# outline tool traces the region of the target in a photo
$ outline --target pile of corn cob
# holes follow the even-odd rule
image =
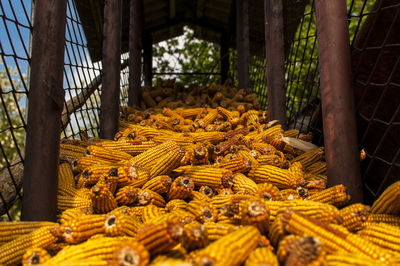
[[[299,134],[296,130],[284,131],[281,126],[269,122],[266,111],[248,110],[246,106],[240,105],[233,108],[183,108],[146,111],[130,110],[126,118],[133,114],[135,119],[120,122],[120,130],[113,141],[82,136],[82,140],[63,140],[61,146],[58,185],[58,222],[9,222],[0,224],[0,264],[87,265],[247,265],[392,265],[400,262],[400,181],[389,187],[371,207],[360,203],[347,205],[350,198],[343,184],[326,189],[326,167],[323,149],[304,144],[310,136],[301,136],[297,142],[292,139]]]

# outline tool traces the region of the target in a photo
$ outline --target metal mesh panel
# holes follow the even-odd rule
[[[21,205],[24,140],[26,126],[27,94],[29,90],[30,36],[32,31],[31,16],[32,0],[0,0],[0,75],[1,79],[0,110],[0,146],[1,154],[0,159],[0,215],[0,220],[14,220],[19,219]],[[65,56],[64,61],[64,79],[65,101],[62,122],[63,131],[61,137],[80,138],[79,132],[84,132],[90,136],[98,136],[101,83],[101,62],[92,63],[88,50],[86,38],[73,0],[67,0],[67,6]],[[121,105],[126,106],[128,85],[128,71],[126,67],[121,70],[121,92],[120,97]],[[124,54],[120,57],[123,62],[128,60],[128,54]]]

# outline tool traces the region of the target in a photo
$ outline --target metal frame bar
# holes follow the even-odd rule
[[[359,157],[355,111],[352,86],[349,39],[346,0],[337,1],[315,0],[319,60],[321,91],[324,136],[325,150],[325,156],[327,163],[328,185],[344,184],[348,189],[351,198],[351,202],[363,202],[363,185],[360,173]]]
[[[57,180],[58,166],[61,126],[61,114],[63,107],[64,96],[63,85],[63,75],[66,15],[66,0],[54,1],[36,0],[34,12],[35,20],[33,30],[31,74],[28,113],[28,120],[26,136],[26,154],[23,186],[24,194],[23,199],[22,220],[41,220],[56,221],[57,207]]]
[[[144,37],[143,42],[143,60],[144,64],[143,68],[144,72],[144,76],[145,86],[151,86],[152,84],[152,68],[153,62],[152,53],[152,38],[151,34],[148,34]]]
[[[129,85],[128,102],[128,106],[138,106],[140,99],[141,75],[141,58],[142,42],[143,22],[143,9],[142,0],[130,0],[130,10],[129,43]]]
[[[285,62],[284,43],[283,7],[282,1],[278,0],[264,0],[265,32],[266,65],[267,89],[268,116],[272,120],[279,120],[284,127],[286,126],[286,106],[285,71],[284,66]]]
[[[118,129],[119,111],[120,91],[121,43],[122,6],[122,0],[106,0],[104,8],[103,58],[102,62],[103,74],[101,100],[100,127],[100,137],[106,139],[113,139],[114,136]]]
[[[250,81],[249,68],[250,62],[249,39],[249,28],[248,5],[248,0],[236,0],[236,35],[237,57],[238,88],[243,89],[250,90]]]

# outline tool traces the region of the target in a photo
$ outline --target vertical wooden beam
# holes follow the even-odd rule
[[[141,78],[141,51],[142,47],[143,11],[142,0],[130,0],[130,14],[129,37],[129,83],[128,102],[128,106],[138,106],[140,98]]]
[[[248,0],[236,0],[236,33],[237,59],[237,65],[238,87],[239,89],[243,89],[250,90],[250,81],[249,68],[250,62],[249,39],[249,28],[248,5]]]
[[[285,59],[284,50],[284,37],[283,14],[283,5],[281,0],[264,0],[265,32],[266,61],[267,65],[266,71],[267,81],[267,91],[268,115],[271,120],[279,120],[282,125],[286,127],[286,99],[285,78],[284,63]]]
[[[26,142],[24,175],[23,179],[22,220],[39,220],[56,221],[57,216],[57,182],[59,151],[61,127],[61,115],[64,99],[63,78],[65,36],[66,10],[66,0],[36,0],[34,7],[34,19],[32,50],[32,56],[28,112],[28,121],[26,133]]]
[[[331,186],[339,184],[344,184],[348,189],[348,191],[351,196],[351,202],[363,202],[363,186],[360,172],[360,168],[354,100],[351,75],[351,65],[346,1],[342,0],[331,1],[331,0],[315,0],[317,29],[321,92],[324,137],[325,151],[325,156],[327,163],[328,185]]]
[[[151,86],[152,84],[152,38],[150,34],[149,34],[145,36],[144,41],[144,66],[144,70],[145,86]]]
[[[103,70],[102,90],[101,97],[100,128],[100,137],[104,139],[113,139],[114,136],[118,129],[119,115],[120,80],[120,69],[121,61],[120,57],[121,45],[122,4],[122,0],[107,0],[104,7],[103,58],[102,62]]]
[[[221,33],[220,48],[220,68],[221,76],[220,83],[222,84],[226,81],[228,77],[229,67],[229,43],[228,34],[226,33]]]

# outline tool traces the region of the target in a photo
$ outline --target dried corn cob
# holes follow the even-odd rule
[[[257,184],[257,190],[255,194],[262,198],[266,200],[271,200],[275,201],[282,200],[282,196],[278,188],[272,184],[270,183],[259,183],[261,184]]]
[[[282,214],[280,214],[271,224],[269,231],[269,238],[272,244],[275,246],[281,245],[281,240],[286,238],[287,233],[284,227],[284,225],[281,218]]]
[[[356,203],[348,206],[340,210],[340,216],[341,216],[343,220],[342,225],[352,232],[360,230],[362,228],[362,224],[366,221],[370,211],[370,207],[366,205],[364,205],[360,203]]]
[[[324,157],[324,149],[325,148],[321,147],[306,152],[299,156],[298,156],[291,161],[294,162],[300,162],[303,166],[306,169],[314,163],[323,159]]]
[[[146,141],[126,140],[121,140],[117,141],[106,141],[101,143],[100,146],[108,150],[125,152],[133,156],[141,153],[153,147],[157,146],[157,143],[153,141]]]
[[[188,212],[192,213],[200,223],[211,222],[212,222],[216,221],[218,216],[218,212],[211,203],[194,200],[193,200],[188,203],[187,208],[186,208]]]
[[[70,220],[73,219],[74,219],[82,215],[94,214],[94,211],[92,207],[87,207],[85,208],[71,208],[64,211],[63,211],[59,217],[60,222],[61,224],[66,223]]]
[[[130,240],[119,243],[116,249],[115,254],[109,265],[120,265],[143,266],[148,265],[150,258],[149,252],[143,245],[136,241]]]
[[[109,150],[99,146],[95,146],[91,145],[93,146],[88,146],[86,149],[86,155],[92,155],[92,156],[107,160],[111,162],[116,162],[124,160],[129,160],[133,158],[130,154],[120,151],[113,150]]]
[[[297,235],[289,234],[291,235],[286,235],[280,242],[279,240],[279,245],[277,245],[277,250],[276,254],[279,262],[283,264],[286,260],[289,254],[289,251],[293,249],[294,244],[298,242],[298,241],[301,237]]]
[[[210,109],[205,117],[202,117],[204,118],[198,120],[198,124],[200,128],[204,128],[209,124],[210,124],[217,118],[218,112],[216,109]]]
[[[292,244],[290,249],[288,251],[288,255],[285,261],[285,265],[292,265],[296,264],[305,265],[309,265],[315,262],[320,258],[324,259],[325,253],[322,247],[321,242],[318,237],[308,236],[303,236]]]
[[[281,190],[280,192],[282,199],[282,200],[286,201],[287,200],[299,200],[303,199],[298,193],[296,190],[292,189],[283,189],[285,190]]]
[[[1,222],[0,231],[0,245],[2,245],[19,237],[23,235],[28,234],[40,228],[46,228],[55,227],[59,225],[57,223],[41,221],[42,222],[20,221],[14,221],[12,222]]]
[[[72,162],[72,169],[74,173],[82,172],[84,169],[90,166],[98,164],[107,165],[112,165],[112,163],[107,160],[103,160],[99,158],[92,156],[88,155],[90,156],[86,156],[80,157]]]
[[[270,183],[276,186],[281,189],[290,188],[295,188],[305,182],[301,176],[297,176],[291,172],[280,168],[268,165],[263,165],[252,169],[249,173],[249,177],[253,179],[257,183]]]
[[[192,167],[184,171],[184,175],[192,179],[195,185],[200,186],[204,185],[209,186],[214,188],[231,187],[233,183],[232,180],[232,173],[230,170],[226,170],[221,168],[201,167]]]
[[[328,254],[325,258],[325,260],[324,265],[329,266],[344,266],[348,265],[361,266],[382,266],[387,265],[386,263],[381,261],[365,257],[365,256],[355,253],[345,253],[341,252],[341,253]]]
[[[240,173],[238,173],[233,175],[233,185],[232,187],[233,191],[237,194],[251,194],[253,195],[257,193],[258,187],[256,183],[252,180],[244,175]]]
[[[347,192],[347,188],[343,185],[337,185],[332,187],[316,193],[308,197],[307,200],[318,201],[324,203],[332,204],[333,205],[338,207],[342,206],[347,203],[350,199],[350,195]]]
[[[60,226],[59,233],[67,243],[76,244],[88,239],[92,236],[96,234],[104,233],[104,228],[105,215],[99,215],[94,214],[90,215],[82,215],[68,220]]]
[[[44,248],[51,244],[56,242],[58,239],[55,235],[56,227],[43,227],[38,229],[27,234],[21,236],[1,246],[0,247],[0,264],[10,265],[20,262],[22,258],[26,251],[30,248]]]
[[[182,148],[177,148],[179,149],[172,150],[167,153],[158,159],[156,163],[153,166],[150,171],[150,178],[153,178],[160,175],[166,175],[170,173],[173,169],[177,168],[180,164],[180,162],[183,157],[186,151]]]
[[[161,175],[150,179],[150,180],[145,183],[142,187],[142,189],[148,189],[153,191],[159,194],[163,194],[168,192],[170,188],[172,181],[170,177],[166,175]]]
[[[383,223],[398,226],[400,226],[400,217],[398,216],[386,214],[369,214],[366,220],[362,225],[362,228],[370,224],[375,223]]]
[[[115,198],[119,206],[120,205],[126,205],[133,204],[137,200],[140,189],[133,186],[126,186],[121,188],[120,188],[115,195]]]
[[[96,213],[106,213],[118,207],[117,202],[111,191],[104,185],[100,185],[96,184],[91,190],[91,194],[90,194],[92,201],[92,205]]]
[[[168,200],[179,199],[185,199],[189,198],[192,194],[193,188],[194,188],[194,184],[192,180],[188,177],[184,176],[183,176],[176,178],[172,183],[172,184],[168,193]]]
[[[262,265],[279,266],[279,264],[276,256],[269,248],[263,247],[262,248],[258,248],[251,252],[245,262],[245,266],[257,266]]]
[[[252,200],[241,202],[239,210],[242,220],[242,225],[253,225],[258,229],[261,234],[267,234],[269,227],[269,210],[263,200]]]
[[[249,159],[245,158],[235,158],[235,159],[219,164],[219,167],[222,168],[230,170],[234,173],[244,173],[248,172],[251,168],[252,163]]]
[[[22,261],[22,265],[24,266],[28,266],[40,264],[44,264],[45,262],[51,258],[51,257],[47,251],[45,249],[41,248],[31,248],[27,250],[23,256]]]
[[[166,202],[162,196],[155,192],[147,189],[143,189],[138,192],[138,204],[140,205],[144,205],[153,204],[156,206],[161,207],[165,207]]]
[[[185,200],[177,199],[172,199],[174,200],[169,200],[165,207],[166,211],[171,212],[175,210],[186,210],[187,206],[187,202],[183,201]]]
[[[381,247],[396,252],[400,252],[400,229],[399,227],[386,224],[382,223],[378,223],[376,224],[372,224],[367,226],[358,232],[357,234],[371,242],[372,242]]]
[[[64,160],[69,162],[73,162],[73,161],[78,159],[81,157],[85,156],[85,148],[79,146],[68,144],[60,144],[60,160]]]
[[[67,163],[62,163],[59,165],[58,174],[58,184],[69,185],[75,186],[75,181],[74,176],[72,170],[71,164]]]
[[[210,202],[212,200],[209,197],[202,193],[198,191],[192,191],[191,198],[194,200],[202,201],[206,202]]]
[[[151,204],[147,205],[146,205],[143,210],[142,220],[146,225],[146,223],[150,223],[153,220],[165,214],[166,214],[166,210],[163,208],[161,208]]]
[[[149,179],[149,171],[145,168],[138,165],[132,164],[134,165],[130,165],[118,168],[118,186],[121,187],[129,185],[129,186],[136,187],[142,187]]]
[[[208,242],[208,237],[207,232],[202,224],[194,222],[189,224],[184,225],[185,231],[187,232],[183,235],[182,242],[182,247],[184,247],[187,251],[191,251],[197,249],[203,248],[207,246],[209,241]]]
[[[152,255],[160,253],[167,251],[171,249],[176,245],[177,245],[184,233],[184,226],[180,223],[167,221],[157,224],[150,224],[144,227],[139,231],[137,235],[136,240],[142,244],[150,253]]]
[[[150,149],[136,156],[132,159],[130,161],[131,164],[139,164],[144,166],[150,168],[155,164],[158,158],[167,153],[171,150],[178,149],[179,147],[176,142],[171,141],[167,141]]]
[[[118,174],[118,169],[110,165],[93,165],[84,169],[80,176],[78,180],[78,187],[83,187],[89,185],[93,185],[97,183],[100,178],[101,177],[106,174],[106,175],[117,176]]]
[[[138,231],[142,224],[138,219],[127,214],[114,212],[107,215],[104,220],[103,225],[103,229],[106,235],[111,236],[124,236],[135,237]]]
[[[210,198],[212,198],[216,193],[211,187],[207,186],[202,186],[199,188],[199,192]]]
[[[385,190],[378,198],[373,204],[371,208],[371,213],[375,214],[391,214],[398,215],[400,212],[400,202],[398,199],[400,195],[400,181],[397,181],[391,185],[387,188]]]
[[[57,196],[57,208],[59,211],[63,211],[67,209],[74,208],[83,208],[90,207],[92,206],[92,202],[90,196],[90,191],[87,189],[78,189],[68,188],[68,191],[69,189],[68,194],[64,193],[59,193]],[[58,192],[60,192],[60,190],[61,186],[58,187]],[[64,189],[64,191],[67,190],[67,189]]]
[[[189,254],[188,261],[196,265],[238,265],[244,262],[249,254],[256,248],[260,234],[256,228],[252,226],[245,226],[223,237],[212,243],[205,248],[200,250],[197,250]]]

